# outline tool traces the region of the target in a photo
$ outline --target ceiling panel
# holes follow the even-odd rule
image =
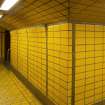
[[[2,26],[9,29],[14,29],[19,27],[20,28],[26,26],[38,24],[47,24],[60,21],[63,21],[67,19],[68,11],[67,7],[68,5],[68,1],[66,0],[20,0],[20,2],[9,11],[8,12],[4,12],[5,16],[0,21],[1,24],[4,24],[0,26]],[[9,27],[13,27],[12,28],[8,28],[9,24],[11,26]]]
[[[24,27],[33,25],[38,24],[48,24],[53,23],[70,19],[71,21],[88,22],[94,22],[105,23],[105,0],[20,0],[20,2],[9,11],[5,12],[4,10],[4,15],[3,19],[0,20],[0,26],[7,29],[12,29]],[[0,1],[2,4],[2,0]],[[70,8],[67,7],[70,6]]]
[[[101,23],[105,24],[105,0],[71,0],[70,5],[71,5],[70,12],[70,18],[72,21],[79,22],[88,22],[97,23]]]

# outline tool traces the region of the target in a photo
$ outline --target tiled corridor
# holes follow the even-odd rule
[[[105,0],[0,0],[0,105],[105,105]]]
[[[38,99],[33,96],[30,92],[20,81],[21,80],[18,80],[16,76],[9,70],[1,64],[0,65],[0,105],[42,105],[38,100]]]

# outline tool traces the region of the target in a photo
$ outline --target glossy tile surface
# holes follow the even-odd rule
[[[40,103],[42,102],[38,102],[40,101],[32,95],[29,91],[17,78],[12,72],[7,69],[2,65],[0,63],[0,105],[44,105]]]

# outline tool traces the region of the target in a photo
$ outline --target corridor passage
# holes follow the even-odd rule
[[[0,0],[0,63],[0,105],[105,105],[105,0]],[[8,64],[8,66],[4,64]]]
[[[32,95],[29,91],[20,81],[21,80],[18,80],[16,76],[9,70],[1,64],[0,65],[0,105],[42,105],[35,96]]]

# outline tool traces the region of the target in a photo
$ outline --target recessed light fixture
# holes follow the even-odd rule
[[[4,0],[3,4],[1,5],[0,10],[9,10],[20,0]]]

